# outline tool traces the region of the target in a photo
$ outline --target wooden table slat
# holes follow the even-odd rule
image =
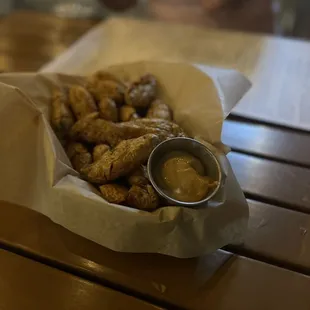
[[[278,265],[293,269],[310,275],[310,215],[261,203],[256,201],[249,201],[250,213],[249,226],[244,243],[241,245],[227,247],[245,255],[254,257]]]
[[[42,309],[48,310],[63,309],[86,309],[107,309],[111,310],[116,309],[153,310],[161,308],[124,294],[74,276],[15,254],[0,249],[0,309],[11,310],[21,309],[25,310]]]
[[[169,262],[169,258],[159,257],[144,257],[140,255],[137,262],[139,265],[133,272],[145,273],[154,280],[148,279],[154,288],[150,291],[148,286],[139,285],[139,293],[149,295],[168,302],[181,309],[201,310],[208,308],[216,310],[224,310],[235,309],[246,310],[250,309],[257,310],[272,310],[276,309],[289,310],[295,307],[300,310],[309,310],[310,298],[309,292],[310,278],[300,274],[242,257],[234,256],[226,252],[217,252],[217,259],[222,261],[226,259],[226,263],[207,281],[200,281],[199,276],[205,266],[200,266],[187,260],[173,260]],[[95,284],[66,274],[46,266],[46,270],[42,271],[43,265],[11,253],[7,252],[10,256],[4,262],[0,252],[1,276],[5,275],[0,281],[0,286],[4,287],[4,291],[11,289],[0,301],[5,309],[34,309],[36,304],[37,309],[97,309],[101,307],[109,309],[160,309],[139,300],[102,287]],[[110,276],[107,271],[106,277],[113,277],[113,270],[109,270]],[[130,278],[126,278],[126,285],[131,286]],[[13,266],[8,268],[6,263],[9,259]],[[160,277],[164,277],[163,282],[158,281]],[[150,271],[150,264],[155,267]],[[27,260],[27,264],[19,260]],[[65,276],[69,277],[69,282]]]
[[[303,285],[308,285],[308,278],[296,273],[278,268],[241,257],[234,257],[230,266],[230,254],[221,252],[203,258],[183,260],[159,255],[148,255],[121,253],[114,252],[72,233],[41,215],[28,209],[4,203],[0,204],[0,217],[3,223],[0,227],[0,245],[14,247],[24,254],[61,268],[72,270],[77,274],[103,283],[108,282],[126,288],[134,295],[139,293],[173,304],[194,309],[202,309],[212,305],[216,309],[231,309],[228,303],[236,303],[236,309],[267,309],[277,308],[288,309],[292,305],[289,297],[269,300],[273,295],[277,295],[282,290],[287,296],[292,289],[291,295],[301,298],[299,309],[306,309],[301,303],[308,301],[308,294],[304,294]],[[308,215],[258,203],[250,202],[251,212],[250,231],[245,243],[245,248],[259,252],[263,255],[277,259],[286,260],[288,264],[297,264],[305,266],[309,269],[309,239],[305,237],[305,232]],[[249,294],[253,299],[256,291],[258,303],[253,308],[249,305],[254,301],[243,298]],[[277,228],[272,224],[278,219],[283,224]],[[228,296],[222,305],[219,301],[224,296]],[[299,222],[302,226],[303,230],[298,230]],[[23,227],[23,230],[16,230],[16,227]],[[284,256],[287,249],[287,257]],[[296,214],[301,215],[300,219]],[[272,213],[267,212],[272,209]],[[226,268],[226,264],[231,267]],[[14,221],[15,225],[10,224]]]
[[[310,275],[310,239],[308,231],[310,230],[310,215],[281,208],[254,201],[249,201],[250,213],[249,228],[243,245],[235,248],[243,253],[245,251],[253,256],[259,257],[265,261],[270,261],[277,265],[284,265],[288,268],[300,270],[302,272]],[[92,269],[91,266],[84,265],[82,260],[77,257],[84,257],[95,261],[101,252],[101,247],[91,242],[68,231],[60,226],[53,223],[45,217],[28,209],[12,205],[8,207],[3,207],[8,204],[2,203],[0,209],[0,216],[3,220],[3,224],[0,227],[0,243],[16,248],[25,250],[25,251],[50,260],[60,262],[64,265],[70,265],[77,269],[81,268]],[[23,228],[22,232],[16,231],[15,226],[11,225],[12,221]],[[99,265],[105,262],[99,261]]]
[[[220,251],[199,259],[183,260],[157,255],[144,255],[116,253],[78,236],[55,224],[41,215],[16,206],[0,203],[0,245],[34,259],[71,272],[96,282],[111,284],[127,290],[134,295],[142,295],[190,309],[293,309],[309,309],[310,299],[309,291],[310,277],[253,260]],[[223,141],[235,149],[248,155],[233,152],[228,156],[242,187],[249,196],[278,205],[273,206],[251,201],[249,231],[244,244],[233,249],[269,262],[310,274],[310,243],[308,235],[310,204],[310,169],[303,169],[295,166],[309,167],[310,134],[228,119],[224,124]],[[136,309],[153,306],[125,295],[29,260],[0,250],[0,271],[4,276],[0,281],[0,288],[13,289],[8,299],[0,300],[0,308],[35,308],[31,301],[36,301],[36,293],[41,292],[40,298],[50,301],[51,308],[60,308],[60,298],[67,290],[61,285],[65,284],[73,291],[65,295],[68,309],[83,308],[121,308],[119,301],[125,296],[127,310],[131,305]],[[97,21],[66,20],[46,14],[30,13],[16,13],[2,20],[0,27],[0,69],[7,71],[36,70],[64,50]],[[24,289],[20,299],[24,307],[17,305],[13,295],[22,283]],[[9,278],[17,270],[21,275],[21,279]],[[46,278],[51,279],[49,284],[39,280]],[[277,206],[298,210],[304,213],[284,209]],[[39,308],[46,308],[42,301]],[[29,279],[35,282],[29,286]],[[272,160],[285,162],[290,164],[280,163]]]
[[[310,167],[310,133],[293,131],[290,129],[286,129],[275,127],[271,125],[266,125],[241,121],[229,120],[225,120],[222,133],[222,138],[223,142],[231,147],[235,150],[268,158],[307,167]]]
[[[244,192],[256,200],[260,200],[269,202],[273,204],[278,204],[285,207],[310,213],[310,169],[308,169],[264,159],[235,152],[228,153],[228,158],[239,182]]]

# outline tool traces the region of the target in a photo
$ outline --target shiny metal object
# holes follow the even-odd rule
[[[196,140],[189,138],[174,138],[163,142],[154,149],[149,158],[147,168],[149,178],[153,186],[158,193],[162,197],[172,204],[181,206],[192,207],[206,206],[208,201],[210,201],[218,192],[223,186],[225,177],[224,176],[220,161],[211,146],[210,147]],[[207,197],[200,201],[196,202],[185,202],[177,200],[167,194],[167,193],[160,184],[158,177],[163,160],[168,154],[176,151],[185,152],[199,159],[207,172],[208,172],[208,176],[214,180],[218,181],[218,185]]]

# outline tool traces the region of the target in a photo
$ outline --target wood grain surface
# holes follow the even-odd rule
[[[160,255],[147,255],[118,253],[107,249],[86,239],[72,233],[60,226],[53,223],[47,218],[40,214],[18,206],[1,203],[0,208],[1,224],[0,229],[0,246],[57,268],[69,271],[92,281],[104,284],[118,290],[128,292],[135,296],[140,296],[153,303],[165,302],[169,305],[187,306],[191,309],[202,309],[210,305],[214,305],[215,309],[229,309],[229,303],[236,303],[235,299],[239,300],[236,306],[245,309],[251,305],[252,299],[242,299],[242,292],[251,294],[258,293],[260,301],[255,309],[276,307],[286,309],[291,306],[289,299],[281,298],[274,300],[269,304],[268,299],[278,294],[280,288],[288,292],[301,284],[301,291],[297,292],[301,299],[301,303],[307,299],[303,292],[302,285],[307,284],[308,278],[300,274],[256,261],[237,256],[231,257],[228,253],[218,252],[213,255],[198,259],[181,260]],[[309,227],[309,216],[304,214],[254,202],[249,201],[251,216],[248,235],[243,246],[237,246],[237,252],[268,262],[310,275],[310,241],[307,234]],[[225,287],[224,282],[228,285],[226,294],[230,296],[223,305],[216,305]],[[234,294],[229,293],[234,282]],[[235,246],[229,250],[236,251]],[[231,268],[225,269],[227,263]],[[24,228],[16,231],[16,227]],[[298,283],[300,278],[304,284]]]
[[[304,168],[269,160],[234,152],[230,152],[228,157],[238,180],[244,192],[251,198],[282,206],[288,208],[308,213],[310,212],[310,169]]]
[[[37,299],[43,309],[43,297],[50,302],[51,308],[73,309],[78,307],[87,309],[108,307],[105,301],[117,307],[123,295],[127,304],[138,309],[149,309],[149,302],[170,308],[174,306],[191,309],[293,309],[309,309],[310,265],[309,213],[310,209],[310,172],[309,168],[310,138],[309,133],[284,129],[270,125],[231,119],[224,124],[223,140],[235,150],[228,157],[241,185],[247,196],[258,201],[249,200],[250,212],[249,232],[243,244],[226,247],[237,255],[219,251],[209,256],[197,259],[183,260],[157,255],[145,255],[116,253],[72,233],[39,214],[22,207],[0,202],[0,247],[27,257],[25,258],[0,250],[0,272],[5,276],[0,281],[0,287],[8,291],[6,299],[0,298],[0,308],[35,308],[31,301]],[[17,12],[1,20],[0,26],[0,70],[9,71],[36,70],[59,54],[97,21],[68,20],[44,14],[29,12]],[[12,296],[25,286],[20,305]],[[69,286],[72,290],[65,298],[73,303],[61,305],[61,299]],[[41,263],[69,272],[75,276],[42,265]],[[103,284],[121,292],[117,293],[98,284]],[[126,295],[134,295],[146,301],[139,301]],[[59,298],[49,294],[55,288]],[[41,284],[41,278],[52,279]],[[21,273],[20,279],[11,275]],[[30,278],[33,284],[27,286]]]
[[[104,309],[153,310],[161,308],[129,296],[99,285],[47,266],[4,250],[0,250],[0,309],[11,310],[21,309],[26,310],[43,309],[47,310],[64,309]]]
[[[55,224],[42,215],[25,208],[1,202],[0,207],[1,224],[0,229],[0,244],[18,251],[25,251],[46,261],[53,261],[58,262],[62,265],[83,270],[87,273],[97,273],[98,277],[104,279],[106,275],[96,271],[92,267],[104,269],[105,261],[100,259],[107,250],[96,244],[70,232],[62,227]],[[245,251],[249,255],[274,264],[292,269],[297,269],[306,274],[310,274],[310,241],[309,237],[310,223],[310,215],[305,214],[249,200],[250,214],[249,229],[244,244],[233,248],[234,252]],[[116,253],[110,260],[121,260],[121,253]],[[96,262],[95,266],[87,261]],[[110,250],[108,253],[115,253]],[[21,227],[24,229],[15,229]]]
[[[250,215],[249,226],[244,243],[236,246],[228,246],[227,249],[243,255],[251,257],[280,266],[283,266],[310,275],[310,238],[309,234],[310,228],[310,215],[290,210],[285,209],[255,201],[248,201],[250,208]]]
[[[239,120],[233,120],[229,119],[224,122],[222,134],[222,139],[224,143],[230,146],[233,150],[261,157],[304,167],[310,167],[310,134],[306,132],[296,131],[285,128],[281,128],[266,124],[253,123],[238,119]]]
[[[150,296],[169,303],[169,310],[173,305],[185,309],[257,309],[291,309],[295,306],[300,310],[307,309],[310,301],[308,290],[310,278],[306,276],[242,257],[233,256],[225,252],[217,252],[217,257],[213,257],[209,264],[202,261],[198,262],[191,260],[180,260],[167,257],[146,256],[140,255],[134,258],[136,266],[132,260],[126,260],[130,255],[124,255],[120,263],[115,260],[114,265],[121,263],[127,273],[119,274],[105,266],[107,276],[129,288],[138,285],[139,294],[146,297]],[[9,270],[4,283],[12,289],[11,294],[18,291],[16,285],[26,286],[20,302],[25,302],[22,298],[32,297],[36,300],[30,292],[37,292],[42,299],[42,303],[47,300],[52,290],[54,299],[51,303],[51,308],[57,304],[59,309],[75,309],[63,305],[55,295],[62,296],[66,293],[66,288],[71,287],[72,292],[64,297],[66,301],[74,299],[76,306],[83,306],[89,303],[85,309],[93,309],[92,306],[100,306],[110,302],[112,308],[108,309],[114,309],[122,303],[121,297],[112,292],[109,302],[97,293],[90,294],[91,304],[89,299],[81,301],[76,295],[80,296],[81,288],[86,281],[77,279],[78,283],[68,283],[64,276],[56,280],[51,276],[51,272],[37,274],[27,265],[19,264],[25,271],[25,278],[21,274],[21,279],[12,279],[12,272],[21,270],[13,265],[14,269],[4,268],[8,265],[2,262],[2,269]],[[213,267],[219,261],[226,261],[210,278],[205,279],[201,278],[201,273]],[[142,307],[132,308],[136,300],[128,301],[128,309],[145,309]],[[9,305],[15,301],[9,294],[5,300]],[[30,277],[35,284],[27,285]],[[48,281],[41,281],[44,276]],[[97,298],[102,303],[96,304]],[[129,291],[134,295],[136,291]],[[35,266],[40,264],[32,262]],[[144,279],[136,279],[140,277]]]

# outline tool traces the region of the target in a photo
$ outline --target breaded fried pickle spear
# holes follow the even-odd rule
[[[66,91],[58,89],[53,92],[52,98],[51,121],[53,127],[57,136],[61,139],[67,136],[67,134],[73,125],[75,121],[74,117],[69,107],[68,102],[68,97]]]
[[[146,185],[150,183],[147,176],[146,166],[141,166],[135,170],[127,177],[127,181],[131,186],[134,185]]]
[[[97,111],[97,107],[95,102],[93,98],[89,92],[83,87],[78,85],[74,85],[69,88],[69,100],[71,108],[77,119],[81,119],[89,114]]]
[[[128,124],[137,125],[137,126],[149,128],[158,129],[162,131],[170,134],[171,135],[167,137],[186,137],[186,135],[184,131],[180,126],[173,122],[162,119],[157,119],[141,118],[126,123]]]
[[[117,184],[104,184],[106,185],[102,185],[99,187],[103,198],[109,202],[111,203],[120,204],[124,203],[126,201],[128,193],[128,189],[124,186]]]
[[[157,89],[157,82],[156,78],[152,75],[151,74],[147,74],[143,76],[139,80],[135,82],[126,90],[125,95],[125,100],[127,104],[132,106],[136,108],[147,108],[155,98],[156,97]]]
[[[133,171],[146,162],[154,147],[159,144],[160,140],[156,135],[149,134],[135,139],[125,140],[119,143],[112,151],[108,151],[97,161],[82,170],[81,172],[85,179],[93,183],[100,184],[104,184],[126,175]]]
[[[124,106],[120,107],[119,114],[120,114],[119,119],[120,117],[120,121],[125,122],[135,119],[139,118],[139,115],[137,113],[135,108],[131,106],[127,105],[122,105]]]
[[[96,161],[100,159],[103,155],[105,153],[110,150],[110,147],[106,144],[98,144],[100,145],[96,145],[93,150],[93,160]]]
[[[156,192],[152,186],[150,185],[133,185],[130,189],[128,193],[127,200],[128,205],[135,208],[143,210],[150,211],[154,210],[158,207],[159,203],[159,198]]]
[[[120,141],[128,139],[135,138],[148,134],[157,134],[162,140],[169,138],[181,136],[185,135],[182,129],[177,125],[168,121],[157,119],[138,119],[133,121],[120,123],[115,123],[100,119],[99,119],[97,114],[92,114],[83,119],[77,121],[71,129],[70,135],[73,140],[98,144],[108,144],[112,146],[117,145]]]
[[[109,121],[116,122],[118,121],[118,110],[116,105],[114,101],[111,99],[107,97],[103,97],[99,102],[98,104],[99,112],[101,118]]]
[[[90,164],[92,163],[92,156],[84,145],[80,143],[79,143],[74,142],[69,144],[66,151],[69,158],[72,164],[73,168],[79,172],[81,171],[81,169],[86,167]]]
[[[159,99],[155,99],[151,104],[148,110],[146,117],[149,118],[155,118],[167,120],[171,121],[172,119],[172,112],[168,105],[163,102],[163,101]]]
[[[124,85],[115,81],[111,80],[90,79],[87,84],[86,86],[88,90],[94,97],[97,101],[99,101],[103,98],[108,97],[112,99],[116,104],[121,105],[124,103],[124,97],[125,89]]]

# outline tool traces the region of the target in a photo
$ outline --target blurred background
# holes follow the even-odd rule
[[[1,0],[0,5],[0,71],[16,71],[35,70],[58,55],[95,24],[113,15],[126,15],[144,18],[183,23],[215,28],[243,31],[289,37],[294,37],[308,39],[310,35],[310,24],[309,20],[310,0],[109,0]]]

